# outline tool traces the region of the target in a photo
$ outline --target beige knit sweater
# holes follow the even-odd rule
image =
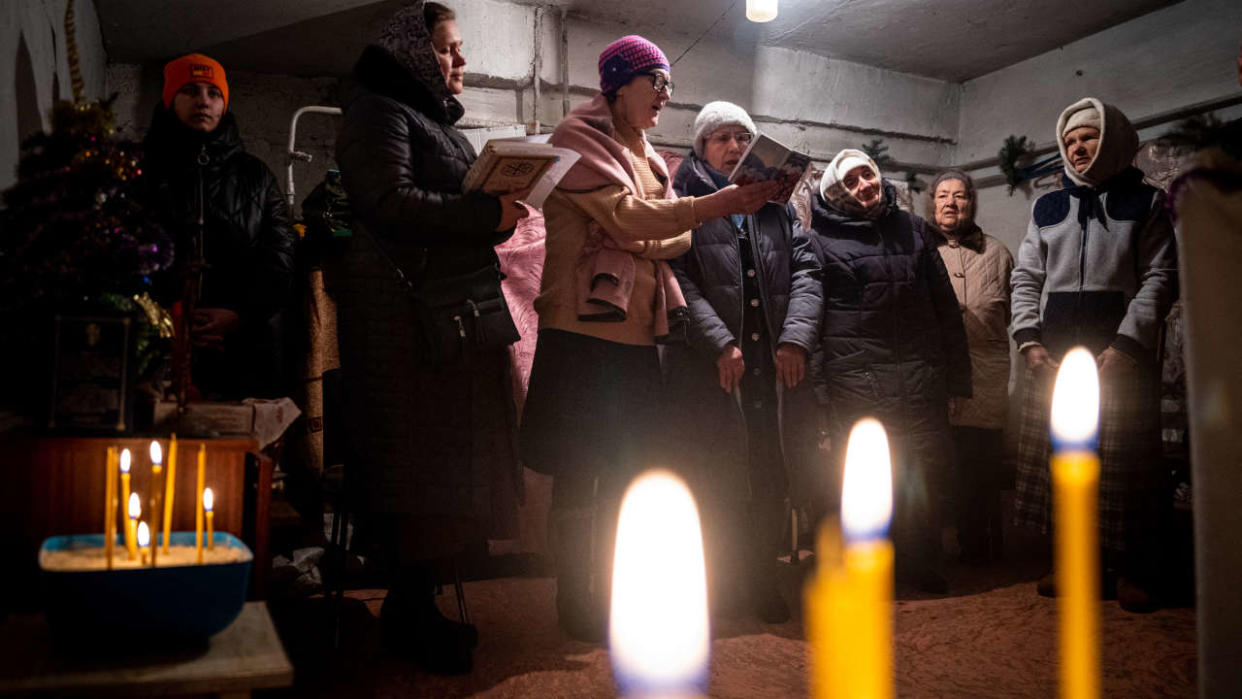
[[[607,186],[587,193],[570,193],[557,189],[549,196],[544,207],[547,231],[546,254],[540,293],[533,303],[539,315],[539,327],[563,330],[629,345],[653,345],[656,275],[653,260],[674,258],[689,250],[692,230],[695,224],[694,199],[690,197],[675,200],[663,199],[664,186],[652,172],[644,156],[645,148],[641,135],[617,121],[617,140],[625,146],[635,173],[641,196],[637,198],[624,186]],[[578,320],[575,281],[575,269],[593,220],[619,241],[636,241],[644,244],[644,251],[639,254],[634,288],[625,322],[586,322]]]

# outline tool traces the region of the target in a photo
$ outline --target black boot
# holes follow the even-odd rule
[[[604,639],[604,625],[602,616],[592,593],[592,532],[590,519],[583,517],[570,518],[566,517],[556,523],[555,540],[555,558],[557,582],[556,605],[558,624],[570,637],[584,642],[599,643]]]
[[[428,574],[420,570],[416,582],[401,581],[390,590],[381,607],[380,619],[381,641],[384,648],[394,655],[412,661],[428,673],[443,675],[457,675],[469,673],[472,668],[472,650],[478,643],[478,631],[473,625],[451,620],[442,615],[435,603],[435,589]]]

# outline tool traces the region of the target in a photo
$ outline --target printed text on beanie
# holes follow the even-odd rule
[[[219,62],[205,55],[195,53],[183,56],[168,63],[164,68],[164,83],[162,97],[164,106],[170,108],[174,97],[184,84],[194,82],[205,82],[216,86],[222,94],[226,111],[229,101],[229,91],[224,68]]]

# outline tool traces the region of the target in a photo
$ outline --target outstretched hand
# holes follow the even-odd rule
[[[731,205],[728,214],[753,214],[776,195],[780,190],[783,183],[773,180],[764,182],[756,182],[741,186],[733,185],[722,190],[731,192]]]
[[[699,222],[702,222],[734,214],[751,214],[757,211],[780,191],[781,183],[774,181],[752,183],[744,186],[730,185],[711,194],[695,199],[695,212]]]

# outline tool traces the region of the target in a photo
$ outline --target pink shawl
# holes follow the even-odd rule
[[[609,185],[623,185],[635,196],[639,195],[634,171],[626,148],[613,137],[614,129],[611,111],[607,100],[599,94],[592,101],[577,108],[564,118],[551,135],[550,144],[575,150],[582,156],[557,186],[566,192],[590,192]],[[593,221],[575,268],[579,321],[624,322],[633,290],[636,272],[636,258],[641,256],[645,244],[617,240]],[[657,340],[666,340],[686,315],[686,302],[670,266],[665,260],[654,260],[657,281],[655,307],[664,311],[655,313],[654,335]],[[645,154],[651,169],[665,184],[664,198],[675,198],[666,164],[644,138]]]

